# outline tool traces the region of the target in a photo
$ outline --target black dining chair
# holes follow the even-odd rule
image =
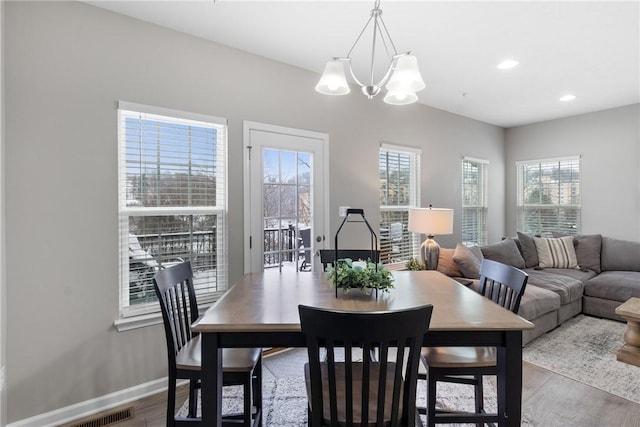
[[[201,337],[191,331],[191,325],[198,317],[198,308],[193,283],[193,273],[189,262],[184,262],[157,272],[153,280],[155,291],[161,306],[167,345],[168,363],[168,396],[166,420],[166,426],[193,425],[197,415],[198,390],[201,384]],[[240,425],[255,427],[261,426],[262,412],[262,350],[258,348],[235,348],[233,349],[223,349],[223,386],[243,386],[243,413],[226,415],[225,420],[230,422],[234,421]],[[176,379],[189,379],[189,403],[188,418],[175,418]]]
[[[483,375],[497,375],[496,347],[424,347],[421,353],[422,362],[426,368],[427,392],[427,407],[419,410],[427,414],[427,423],[430,427],[438,423],[474,423],[478,426],[498,421],[497,414],[487,414],[484,407]],[[517,313],[529,276],[524,272],[514,267],[484,258],[481,265],[478,292],[482,295],[512,312]],[[474,385],[475,413],[442,411],[436,409],[436,390],[437,382],[445,382]],[[426,379],[421,373],[420,378]]]
[[[361,260],[365,261],[370,259],[373,262],[378,263],[380,258],[380,250],[358,249],[338,249],[338,259],[344,259],[348,258],[354,260],[354,261]],[[318,251],[320,255],[320,260],[323,266],[323,271],[327,269],[328,266],[334,266],[336,259],[336,251],[333,249],[322,249]]]
[[[300,305],[299,310],[302,331],[306,338],[309,361],[304,368],[308,403],[308,423],[310,427],[327,426],[407,426],[422,425],[416,410],[416,387],[421,345],[429,327],[433,306],[428,305],[406,310],[387,312],[354,312],[334,311]],[[353,349],[362,350],[362,361],[353,360]],[[372,360],[371,355],[375,348],[379,356],[377,360]]]

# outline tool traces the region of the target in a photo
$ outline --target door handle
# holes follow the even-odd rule
[[[322,240],[322,238],[319,234],[318,237],[317,235],[315,239],[316,241],[317,242],[321,242]]]

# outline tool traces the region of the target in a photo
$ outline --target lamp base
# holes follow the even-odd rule
[[[426,270],[437,270],[440,248],[440,247],[434,239],[432,235],[428,235],[426,240],[422,243],[421,250],[421,255],[422,261],[425,266]]]

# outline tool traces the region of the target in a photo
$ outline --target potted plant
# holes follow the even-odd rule
[[[425,270],[425,266],[422,262],[412,257],[407,261],[406,266],[406,268],[411,271],[414,271]]]
[[[348,257],[336,263],[335,267],[328,267],[326,271],[327,278],[330,280],[332,285],[342,289],[346,292],[353,288],[357,288],[363,291],[375,289],[387,292],[393,287],[393,277],[390,271],[385,268],[381,263],[377,265],[370,260],[364,261],[354,261]]]

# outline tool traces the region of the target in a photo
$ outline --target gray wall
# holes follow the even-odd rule
[[[161,325],[117,333],[112,322],[118,318],[117,181],[116,102],[122,100],[229,118],[229,214],[231,236],[242,234],[242,120],[249,120],[329,133],[330,139],[330,208],[333,233],[338,223],[337,213],[339,205],[362,206],[370,219],[378,218],[377,161],[379,141],[422,147],[422,203],[460,210],[460,162],[463,155],[485,158],[491,162],[490,231],[492,241],[504,235],[504,130],[417,104],[400,108],[388,106],[379,99],[369,101],[355,93],[346,97],[325,97],[312,91],[319,75],[121,16],[80,3],[48,2],[7,2],[5,9],[6,148],[7,262],[7,324],[8,422],[12,422],[166,376],[164,338]],[[231,281],[241,276],[243,267],[242,238],[229,241]],[[437,239],[445,247],[460,240],[459,220],[454,235]],[[354,157],[362,167],[354,171]]]
[[[516,235],[516,161],[576,155],[582,155],[582,232],[586,234],[597,233],[621,239],[640,241],[640,113],[639,104],[508,129],[506,133],[506,196],[507,218],[506,229],[507,235]]]
[[[4,168],[5,127],[4,114],[5,110],[4,91],[4,36],[3,31],[0,31],[0,372],[2,372],[2,378],[6,377],[6,367],[5,363],[6,359],[6,260],[5,256],[6,252],[5,225],[5,213]],[[0,426],[6,425],[6,387],[4,383],[0,381]],[[0,28],[4,28],[4,1],[0,1]]]

